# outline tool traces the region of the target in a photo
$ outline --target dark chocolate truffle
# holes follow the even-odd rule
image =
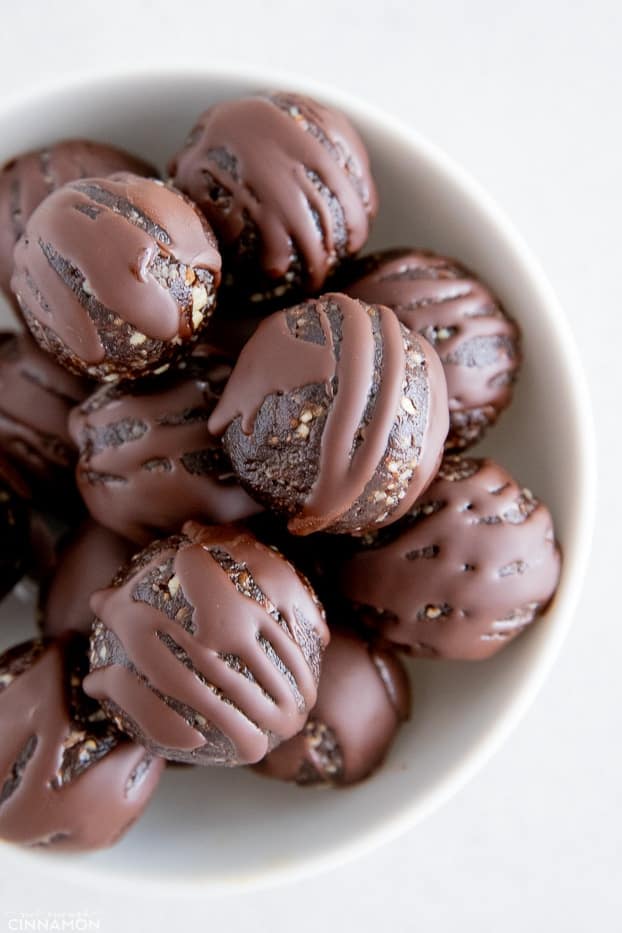
[[[232,367],[221,357],[213,354],[201,356],[196,353],[183,369],[166,376],[104,386],[71,413],[70,431],[81,452],[76,475],[79,489],[91,514],[96,520],[124,537],[145,545],[159,535],[178,531],[185,520],[193,518],[207,522],[224,523],[240,520],[261,511],[261,507],[242,489],[220,444],[207,430],[207,421]]]
[[[107,175],[122,171],[132,172],[139,175],[157,175],[156,168],[121,149],[93,141],[78,139],[71,139],[56,143],[42,149],[21,154],[7,162],[0,170],[0,289],[9,295],[9,287],[13,269],[13,254],[16,242],[24,231],[26,223],[37,206],[53,191],[67,183],[82,178]]]
[[[329,639],[323,610],[308,582],[279,554],[236,525],[205,527],[192,522],[185,524],[182,535],[157,542],[135,557],[127,571],[109,588],[94,595],[91,604],[97,616],[91,635],[91,674],[85,679],[85,691],[98,700],[119,726],[153,752],[172,760],[197,764],[237,765],[257,762],[278,743],[299,732],[316,700],[322,652]]]
[[[68,631],[74,631],[89,634],[95,613],[90,609],[90,599],[94,592],[108,585],[136,550],[135,545],[91,520],[86,520],[81,527],[64,539],[58,555],[54,574],[41,589],[39,607],[41,623],[44,635],[56,636]]]
[[[70,437],[67,423],[70,409],[83,400],[89,392],[89,384],[60,367],[50,355],[40,350],[28,334],[17,334],[0,333],[0,449],[32,488],[33,498],[44,506],[57,511],[66,510],[68,504],[77,501],[73,475],[78,452]]]
[[[29,506],[30,492],[14,469],[0,455],[0,600],[9,592],[25,572],[29,557],[30,531],[30,510]]]
[[[15,270],[11,284],[28,325],[38,342],[71,370],[105,381],[165,370],[203,328],[213,308],[220,275],[220,256],[212,231],[195,207],[183,195],[161,182],[121,172],[108,178],[90,178],[71,183],[50,194],[34,211],[15,250]]]
[[[408,676],[402,664],[392,651],[367,644],[351,633],[333,631],[330,644],[324,655],[317,702],[301,732],[271,752],[257,767],[258,771],[268,776],[304,785],[317,784],[345,785],[355,783],[370,775],[383,761],[401,723],[408,717],[410,709],[410,690]]]
[[[222,242],[225,267],[238,292],[241,288],[254,302],[280,296],[293,288],[307,293],[320,290],[327,277],[341,260],[356,253],[367,240],[371,220],[377,212],[377,196],[367,153],[356,130],[342,113],[301,95],[281,92],[222,102],[210,108],[199,119],[186,144],[168,166],[175,184],[200,206]]]
[[[450,427],[446,448],[463,449],[477,442],[511,400],[513,383],[521,360],[518,326],[503,310],[492,292],[470,272],[453,259],[414,249],[397,249],[374,254],[355,262],[350,273],[355,279],[344,288],[347,293],[370,303],[381,303],[393,309],[406,327],[420,333],[434,346],[443,363],[447,384],[450,414]]]
[[[208,425],[214,434],[224,433],[224,446],[240,479],[260,502],[289,516],[288,529],[296,535],[322,531],[359,533],[393,522],[406,512],[436,473],[448,427],[448,412],[445,380],[438,356],[424,339],[404,328],[392,311],[336,293],[322,296],[266,318],[245,346]]]
[[[508,473],[493,461],[452,456],[445,459],[437,478],[402,522],[369,538],[362,550],[346,562],[342,574],[343,593],[356,607],[361,618],[392,643],[422,657],[476,660],[492,656],[542,614],[556,591],[560,570],[560,553],[555,541],[550,511],[526,489],[521,489]]]
[[[86,660],[86,645],[81,641],[46,641],[26,642],[0,656],[0,838],[9,842],[68,850],[84,850],[102,848],[115,842],[141,814],[157,785],[164,763],[150,756],[142,746],[129,742],[103,716],[101,710],[82,693],[80,682]]]

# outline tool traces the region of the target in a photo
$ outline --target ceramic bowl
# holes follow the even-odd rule
[[[299,89],[347,111],[368,145],[382,205],[370,246],[377,247],[411,244],[453,255],[475,270],[492,286],[523,330],[525,360],[513,403],[482,446],[550,505],[565,559],[558,595],[545,617],[493,660],[480,663],[411,662],[415,709],[381,771],[371,779],[351,789],[330,792],[299,788],[263,779],[246,770],[168,769],[147,813],[114,849],[90,855],[64,856],[0,846],[0,868],[21,862],[32,871],[103,883],[109,891],[122,888],[204,893],[277,883],[338,864],[410,828],[455,793],[505,739],[535,697],[570,626],[588,557],[594,513],[594,446],[586,383],[566,318],[540,268],[516,231],[483,190],[454,162],[408,126],[333,89],[289,76],[208,69],[113,73],[59,83],[0,104],[0,159],[65,136],[80,135],[123,145],[164,167],[201,111],[214,102],[264,88]],[[0,609],[1,648],[33,632],[32,606],[12,595]]]

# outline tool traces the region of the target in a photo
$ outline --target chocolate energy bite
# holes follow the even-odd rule
[[[30,509],[29,504],[30,492],[14,469],[0,455],[0,600],[9,592],[25,572],[29,560],[30,528]]]
[[[71,413],[70,431],[81,452],[76,474],[79,489],[91,514],[99,523],[144,546],[159,535],[178,531],[185,520],[193,518],[220,523],[236,521],[261,511],[261,506],[242,489],[220,444],[208,431],[207,421],[232,368],[220,355],[198,350],[182,369],[165,376],[104,386]]]
[[[245,346],[207,426],[215,434],[223,434],[223,444],[242,483],[266,506],[289,516],[289,531],[301,535],[320,531],[360,533],[392,523],[406,512],[436,473],[448,427],[447,395],[442,367],[436,353],[423,338],[406,330],[390,309],[368,304],[335,292],[267,317]]]
[[[86,656],[85,644],[80,640],[45,640],[26,642],[0,656],[0,839],[29,846],[41,846],[66,850],[86,850],[106,847],[117,841],[141,814],[157,785],[164,763],[150,756],[143,747],[128,741],[103,716],[101,709],[84,695],[80,687]]]
[[[70,437],[67,422],[71,408],[83,400],[90,390],[89,384],[60,367],[50,355],[40,350],[28,334],[0,333],[0,450],[32,488],[34,499],[45,507],[58,512],[75,507],[76,499],[73,474],[78,452]]]
[[[33,213],[15,250],[15,271],[11,283],[29,328],[43,348],[55,354],[68,369],[106,382],[164,370],[202,330],[213,309],[220,276],[220,256],[213,233],[196,207],[180,193],[156,180],[121,172],[108,178],[83,179],[66,185],[49,195]]]
[[[529,490],[520,487],[503,468],[489,459],[472,459],[447,456],[434,483],[398,525],[368,537],[358,554],[345,562],[341,577],[342,593],[351,601],[362,620],[395,645],[421,657],[478,660],[493,655],[530,625],[545,609],[556,591],[560,570],[560,556],[549,511]]]
[[[153,752],[174,761],[211,765],[254,764],[280,742],[299,732],[316,701],[322,651],[329,639],[323,609],[307,581],[277,552],[265,546],[239,526],[203,526],[192,522],[185,524],[182,535],[157,542],[135,557],[127,570],[109,588],[94,595],[91,604],[97,616],[91,635],[91,674],[85,679],[85,691],[99,700],[107,713],[122,729]]]
[[[218,103],[202,114],[185,145],[168,166],[175,184],[196,202],[214,228],[223,246],[227,285],[248,295],[253,302],[281,296],[292,289],[309,293],[320,290],[326,278],[341,260],[357,252],[368,239],[370,223],[377,210],[377,196],[367,153],[356,130],[342,113],[301,95],[279,92]]]
[[[447,382],[450,414],[450,428],[446,448],[463,449],[477,442],[511,400],[513,383],[521,360],[519,332],[517,325],[504,311],[491,291],[469,271],[452,259],[425,251],[410,249],[395,249],[370,255],[354,263],[349,271],[350,281],[343,288],[347,293],[370,303],[380,303],[392,308],[405,326],[420,333],[434,346],[442,361]]]
[[[267,776],[306,785],[320,784],[345,785],[355,783],[370,775],[382,762],[401,723],[408,717],[410,709],[410,688],[407,674],[402,664],[393,652],[366,643],[356,636],[346,632],[334,631],[324,657],[317,702],[301,732],[271,752],[256,768]]]
[[[28,219],[39,204],[53,191],[67,183],[82,178],[104,176],[125,170],[139,175],[157,175],[157,170],[141,159],[121,149],[102,143],[81,139],[68,139],[40,149],[24,153],[13,158],[4,164],[0,170],[0,287],[8,296],[13,267],[13,252],[18,239],[23,233]]]
[[[40,591],[39,607],[40,623],[45,635],[57,636],[71,630],[89,635],[94,616],[89,603],[94,592],[108,585],[137,549],[133,544],[91,520],[87,520],[65,539],[56,560],[56,568],[50,579],[45,582]]]

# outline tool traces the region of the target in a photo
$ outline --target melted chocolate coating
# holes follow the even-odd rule
[[[342,259],[357,252],[368,239],[370,222],[377,212],[377,195],[364,145],[355,129],[342,113],[301,95],[281,92],[222,102],[210,108],[199,119],[183,149],[174,158],[168,168],[175,183],[197,203],[215,229],[223,245],[226,266],[237,287],[257,302],[271,296],[281,296],[293,287],[307,293],[320,290],[328,275]]]
[[[493,461],[454,457],[446,457],[436,480],[400,524],[369,538],[362,550],[344,564],[341,580],[343,593],[355,606],[361,618],[391,642],[416,656],[465,660],[477,660],[492,656],[542,614],[555,593],[560,573],[560,553],[554,537],[552,518],[547,508],[526,489],[521,489],[506,471]]]
[[[406,671],[395,653],[366,643],[349,632],[334,631],[324,657],[317,702],[301,732],[270,753],[257,767],[258,771],[268,776],[305,785],[317,784],[348,785],[364,779],[380,766],[401,723],[408,717],[410,710],[410,687]]]
[[[261,507],[241,488],[219,443],[208,431],[207,422],[231,370],[230,363],[214,353],[199,354],[206,347],[197,347],[195,354],[182,369],[169,376],[102,387],[73,412],[70,421],[71,433],[81,452],[76,474],[79,489],[92,516],[101,524],[123,536],[144,546],[159,535],[175,532],[190,518],[219,523],[237,521],[261,511]]]
[[[507,316],[490,290],[471,273],[454,260],[428,252],[410,249],[396,249],[370,255],[353,264],[349,273],[355,279],[343,288],[349,294],[370,303],[380,303],[392,308],[405,326],[420,333],[434,346],[442,361],[447,383],[450,414],[450,428],[446,448],[463,449],[477,442],[511,400],[513,383],[521,360],[519,333],[516,323]]]
[[[0,455],[0,599],[4,597],[20,579],[27,567],[30,538],[30,510],[29,505],[30,493],[12,467]]]
[[[152,757],[139,745],[129,742],[103,717],[100,709],[83,695],[79,685],[86,657],[86,646],[80,641],[29,641],[0,656],[0,837],[9,842],[68,850],[86,850],[106,847],[115,842],[141,814],[157,785],[165,763]]]
[[[220,256],[213,233],[196,208],[183,195],[161,182],[121,172],[108,178],[90,178],[71,183],[50,194],[34,211],[15,250],[15,270],[11,284],[28,325],[38,342],[71,370],[105,381],[163,371],[201,331],[213,309],[220,276]]]
[[[137,549],[133,544],[91,520],[87,520],[65,540],[58,555],[55,572],[42,588],[40,593],[39,608],[42,629],[45,635],[58,636],[70,630],[89,635],[94,616],[90,606],[90,599],[94,592],[108,585]]]
[[[244,348],[208,425],[213,434],[224,434],[223,442],[238,476],[256,498],[274,510],[289,515],[289,532],[302,535],[320,531],[359,533],[391,523],[405,513],[436,473],[448,427],[446,387],[440,360],[425,340],[403,328],[393,312],[334,292],[266,318]]]
[[[78,139],[71,139],[56,143],[42,149],[21,154],[7,162],[0,170],[0,287],[8,296],[13,267],[13,252],[18,239],[23,234],[27,222],[33,212],[50,193],[69,182],[83,178],[103,176],[122,171],[131,172],[138,175],[157,176],[157,170],[146,162],[121,149],[93,141]]]
[[[85,398],[90,388],[87,382],[69,373],[57,364],[52,357],[40,350],[28,334],[0,333],[0,447],[4,455],[31,486],[34,498],[45,507],[60,512],[75,508],[77,500],[73,479],[73,472],[77,457],[77,451],[68,431],[67,421],[70,409]]]
[[[85,679],[85,691],[98,700],[120,727],[155,753],[172,760],[196,764],[236,765],[258,762],[273,746],[299,732],[316,700],[322,651],[329,639],[323,610],[310,586],[283,557],[238,526],[202,526],[189,521],[180,536],[155,543],[137,556],[111,588],[97,592],[90,603],[98,617],[91,638],[91,674]]]

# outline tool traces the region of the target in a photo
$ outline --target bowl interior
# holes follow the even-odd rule
[[[369,146],[382,202],[372,241],[375,247],[410,244],[442,251],[461,259],[488,281],[523,328],[525,360],[514,403],[483,446],[551,506],[565,559],[560,591],[546,618],[499,656],[483,664],[411,663],[415,708],[381,773],[356,788],[337,792],[321,792],[282,785],[240,770],[169,769],[148,812],[121,843],[107,852],[78,857],[35,855],[0,846],[0,863],[36,858],[39,870],[89,875],[107,881],[191,887],[201,890],[270,882],[336,861],[398,831],[428,811],[466,779],[506,733],[534,694],[566,629],[582,573],[591,521],[590,464],[584,438],[590,423],[574,348],[552,294],[516,235],[474,184],[424,141],[363,106],[326,91],[319,94],[349,110]],[[275,84],[271,76],[237,77],[205,73],[114,77],[41,93],[0,115],[0,159],[67,135],[83,135],[124,145],[164,166],[169,155],[180,145],[198,113],[214,101]],[[32,606],[12,596],[1,609],[1,647],[28,636],[33,629]]]

